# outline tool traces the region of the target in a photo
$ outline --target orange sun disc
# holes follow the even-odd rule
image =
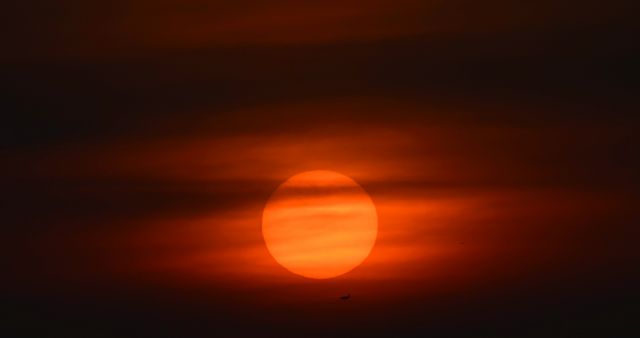
[[[293,273],[310,278],[322,279],[335,277],[347,273],[359,265],[366,259],[373,247],[377,236],[377,215],[375,207],[370,197],[360,185],[347,176],[331,171],[310,171],[295,175],[287,180],[277,188],[268,201],[263,213],[262,230],[268,250],[278,263]]]

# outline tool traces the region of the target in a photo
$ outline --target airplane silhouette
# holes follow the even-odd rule
[[[351,295],[350,294],[344,295],[339,298],[344,301],[345,300],[347,300],[351,298]]]

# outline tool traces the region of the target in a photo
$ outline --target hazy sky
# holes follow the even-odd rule
[[[34,0],[3,3],[0,107],[4,113],[0,140],[2,199],[3,297],[11,336],[41,336],[45,333],[84,337],[161,336],[243,337],[416,336],[448,337],[629,336],[637,324],[631,314],[638,297],[638,138],[637,24],[631,1],[589,1],[353,0],[310,2],[292,1],[120,1]],[[261,211],[276,186],[296,173],[318,169],[338,171],[358,181],[377,205],[379,237],[369,258],[351,273],[332,280],[316,281],[290,274],[270,257],[261,236]],[[354,297],[346,303],[337,299],[345,292]]]

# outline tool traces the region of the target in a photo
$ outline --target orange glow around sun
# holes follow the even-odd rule
[[[268,250],[277,262],[293,273],[310,278],[322,279],[335,277],[348,272],[359,265],[366,259],[374,245],[378,230],[376,209],[371,199],[361,186],[349,177],[330,171],[309,171],[291,177],[276,189],[266,205],[263,215],[262,231]]]

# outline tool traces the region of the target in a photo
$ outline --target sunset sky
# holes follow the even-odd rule
[[[0,106],[3,116],[0,149],[2,277],[2,336],[13,337],[527,337],[638,337],[640,203],[638,25],[634,1],[380,0],[305,1],[129,0],[28,0],[3,3]],[[377,212],[377,239],[368,257],[354,271],[321,281],[293,274],[271,256],[262,233],[263,211],[274,191],[291,176],[313,170],[331,170],[355,180],[370,197]]]

